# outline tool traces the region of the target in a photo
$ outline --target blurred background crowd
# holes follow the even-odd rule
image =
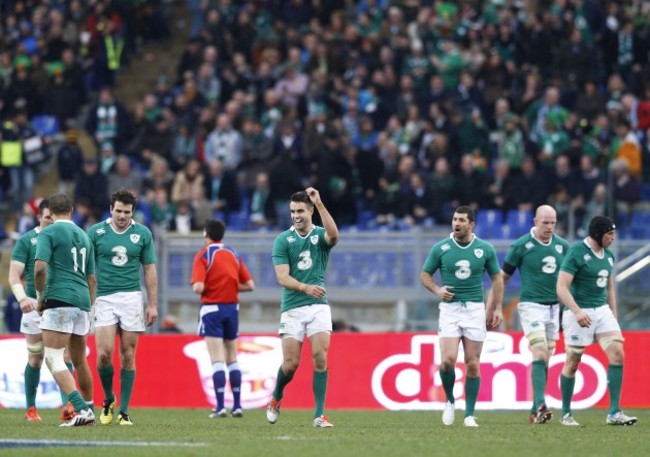
[[[153,228],[184,233],[201,229],[203,221],[214,214],[225,219],[232,230],[273,230],[290,226],[287,200],[293,192],[309,185],[316,187],[341,228],[398,230],[449,223],[455,206],[466,203],[488,217],[479,222],[498,225],[516,217],[528,224],[533,208],[547,202],[558,210],[560,234],[579,237],[593,214],[613,215],[625,237],[650,237],[650,1],[551,0],[185,0],[5,0],[0,3],[0,194],[4,221],[14,221],[17,233],[32,227],[36,183],[55,176],[56,188],[75,196],[75,221],[85,228],[106,215],[109,193],[127,186],[139,195],[138,219]],[[123,99],[117,95],[128,67],[164,58],[170,62],[143,93]],[[165,52],[182,39],[182,53]],[[84,135],[93,140],[87,145],[79,141]]]

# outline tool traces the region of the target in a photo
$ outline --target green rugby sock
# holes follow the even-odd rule
[[[97,368],[100,379],[104,393],[104,399],[109,400],[114,400],[115,396],[113,392],[113,384],[114,368],[112,364],[105,367],[99,367]]]
[[[465,384],[465,390],[466,406],[465,417],[472,416],[474,415],[476,402],[480,388],[480,377],[467,377]]]
[[[319,417],[324,414],[324,407],[328,377],[328,371],[314,371],[313,380],[313,391],[315,399],[315,413],[314,418]]]
[[[608,367],[607,377],[608,381],[608,387],[610,395],[610,405],[609,414],[613,414],[621,410],[620,407],[620,399],[623,377],[623,366],[610,364]]]
[[[281,366],[278,371],[276,384],[275,388],[273,392],[273,398],[277,400],[281,400],[284,394],[284,390],[286,386],[293,378],[294,374],[288,375],[284,374]]]
[[[135,376],[135,370],[129,370],[121,369],[121,379],[120,412],[128,413],[128,409],[133,389]]]
[[[547,382],[547,377],[546,362],[543,360],[535,360],[532,364],[532,381],[534,400],[532,413],[535,413],[538,406],[545,402],[545,390]]]
[[[60,390],[60,392],[62,404],[64,406],[67,404],[68,400],[68,398],[62,390]],[[73,364],[70,362],[65,362],[65,364],[67,367],[70,373],[73,374]]]
[[[562,399],[562,414],[571,413],[571,402],[573,394],[575,383],[575,377],[571,378],[566,377],[562,373],[560,380],[561,391]]]
[[[27,363],[25,369],[24,375],[25,379],[25,391],[26,403],[27,409],[35,405],[36,394],[40,380],[40,368],[38,369],[33,368],[29,363]]]
[[[442,383],[446,396],[447,401],[453,404],[455,400],[453,392],[453,388],[455,383],[455,369],[452,368],[452,370],[448,372],[444,371],[440,368],[439,372]]]
[[[87,408],[88,407],[86,402],[82,397],[78,390],[74,390],[68,397],[68,399],[73,405],[75,411],[78,412],[83,410]]]

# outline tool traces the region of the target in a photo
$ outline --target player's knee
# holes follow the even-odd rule
[[[620,335],[612,336],[600,338],[598,341],[601,347],[608,357],[608,361],[613,364],[622,365],[624,361],[625,356],[623,346],[624,338]]]
[[[605,336],[598,339],[598,342],[601,347],[606,353],[610,347],[615,343],[619,343],[620,349],[622,352],[622,346],[624,342],[624,338],[620,335],[614,335],[610,336]]]
[[[547,351],[548,355],[551,355],[556,347],[556,342],[553,340],[549,340],[551,341],[547,341]]]
[[[45,358],[45,362],[52,374],[58,373],[62,371],[67,371],[68,369],[65,363],[63,355],[65,348],[56,349],[48,347],[45,347],[44,350]]]
[[[284,361],[282,366],[283,372],[287,375],[293,375],[296,371],[298,367],[300,361],[292,359],[289,359]]]
[[[102,352],[97,354],[97,363],[99,367],[106,367],[112,364],[112,355],[105,352]]]
[[[480,363],[478,359],[473,359],[475,360],[470,360],[466,365],[466,373],[467,377],[476,377],[480,376]]]
[[[584,352],[585,348],[580,346],[567,346],[565,350],[566,350],[566,354],[565,367],[574,373],[576,371],[580,362],[582,355]]]
[[[454,361],[450,359],[447,359],[442,361],[440,368],[442,371],[449,372],[453,371],[455,368],[455,361]]]
[[[28,355],[31,356],[33,355],[40,356],[42,360],[42,358],[44,351],[44,345],[42,341],[37,341],[39,342],[31,343],[27,343],[27,347]]]

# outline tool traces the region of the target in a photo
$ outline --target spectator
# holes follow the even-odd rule
[[[59,181],[59,185],[58,192],[68,195],[73,195],[75,181],[80,173],[83,162],[83,154],[78,143],[79,130],[72,128],[66,131],[66,140],[57,153],[57,166]]]
[[[95,106],[91,108],[87,121],[86,126],[87,131],[93,136],[98,144],[100,144],[105,141],[111,141],[117,150],[122,151],[128,142],[131,132],[130,118],[123,105],[114,96],[111,88],[104,88],[99,91],[98,100]]]
[[[108,204],[108,186],[107,177],[99,171],[99,166],[98,159],[94,157],[85,157],[81,172],[75,181],[74,198],[76,202],[82,199],[87,203],[88,209],[88,218],[94,223],[100,219]]]
[[[217,120],[216,127],[208,136],[205,146],[204,155],[205,163],[210,163],[215,159],[221,160],[226,168],[232,170],[236,169],[239,165],[242,159],[242,137],[240,133],[232,127],[232,120],[225,114],[223,113],[218,115]]]
[[[208,200],[211,202],[213,211],[232,212],[240,210],[241,205],[241,201],[236,179],[236,176],[232,170],[227,169],[219,159],[214,159],[208,165],[208,173],[206,181]]]
[[[193,187],[194,188],[206,187],[205,177],[201,170],[201,166],[197,159],[190,159],[183,170],[179,171],[175,176],[171,193],[171,201],[175,204],[181,201],[187,201],[191,199]]]
[[[115,192],[122,189],[126,189],[136,195],[140,194],[142,190],[142,179],[140,175],[132,171],[129,158],[125,155],[119,155],[116,161],[114,170],[109,174],[107,180],[108,194],[111,195]]]

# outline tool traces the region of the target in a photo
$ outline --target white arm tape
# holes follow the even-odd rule
[[[24,288],[22,284],[20,283],[16,283],[18,284],[13,284],[11,285],[11,289],[18,303],[20,303],[23,299],[27,298],[27,296]]]

